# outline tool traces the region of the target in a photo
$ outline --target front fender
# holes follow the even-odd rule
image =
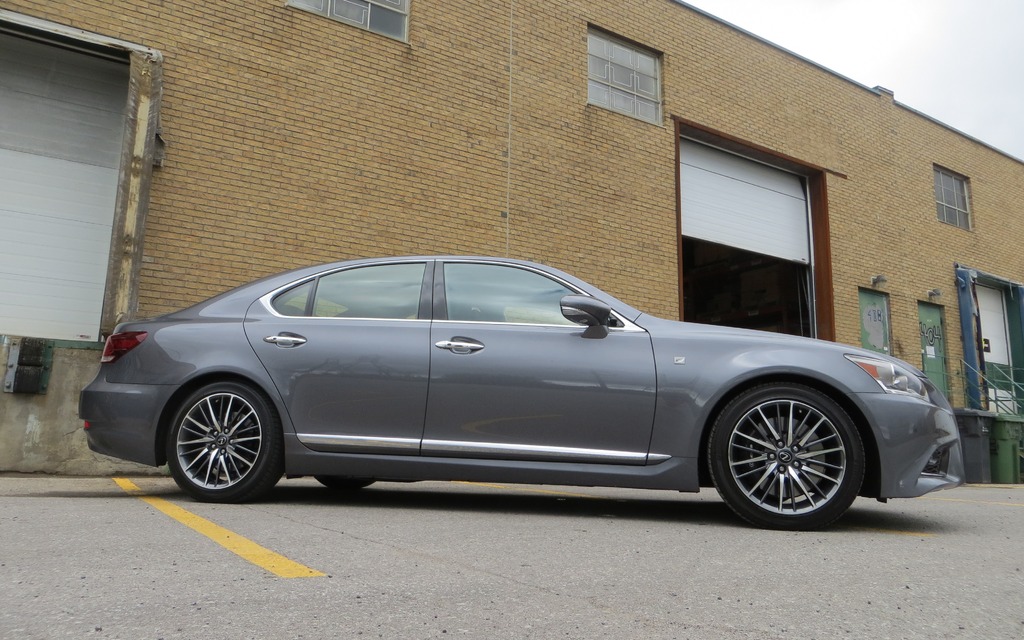
[[[659,327],[657,322],[645,326],[652,334],[657,371],[658,393],[650,453],[684,457],[699,457],[702,436],[720,407],[741,391],[763,382],[786,380],[805,383],[835,396],[845,403],[861,404],[857,394],[884,394],[877,384],[843,356],[860,350],[821,341],[754,332],[720,331],[716,328],[663,321],[669,324],[666,328]]]

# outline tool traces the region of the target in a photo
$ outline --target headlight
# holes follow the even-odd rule
[[[862,370],[875,379],[885,392],[892,393],[913,395],[928,400],[928,394],[922,381],[915,373],[890,361],[860,356],[846,355],[847,359],[859,366]]]

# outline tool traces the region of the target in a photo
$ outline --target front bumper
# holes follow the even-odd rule
[[[957,487],[963,484],[965,475],[963,456],[954,414],[944,401],[934,404],[907,395],[870,393],[858,395],[857,400],[867,416],[878,445],[880,480],[877,498],[917,497],[937,490]]]
[[[86,432],[89,449],[98,453],[151,466],[161,465],[163,443],[157,441],[160,415],[168,400],[177,387],[172,385],[149,385],[110,383],[98,376],[79,395],[79,416],[88,423]]]

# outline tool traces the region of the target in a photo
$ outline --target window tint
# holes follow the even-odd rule
[[[539,324],[575,325],[561,314],[560,301],[563,296],[576,292],[549,278],[528,270],[499,265],[449,263],[444,267],[448,320],[464,321],[499,322]]]
[[[314,281],[308,281],[308,282],[298,285],[276,296],[272,302],[272,307],[279,313],[286,316],[305,316],[310,293],[312,292]]]
[[[321,277],[317,283],[312,315],[316,317],[333,317],[399,319],[414,319],[418,317],[420,298],[425,265],[421,263],[361,267],[338,272]]]

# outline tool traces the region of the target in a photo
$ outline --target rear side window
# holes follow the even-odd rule
[[[418,317],[420,297],[425,267],[424,263],[362,267],[334,273],[320,278],[316,287],[312,313],[313,317],[335,317],[393,319],[414,319]]]
[[[307,315],[306,311],[310,295],[312,292],[315,281],[308,281],[308,282],[298,285],[276,296],[272,302],[272,306],[277,313],[287,316],[302,316]]]
[[[420,300],[425,268],[425,263],[411,263],[362,267],[331,273],[283,292],[273,299],[272,306],[280,314],[290,316],[389,319],[417,319],[419,312]]]

